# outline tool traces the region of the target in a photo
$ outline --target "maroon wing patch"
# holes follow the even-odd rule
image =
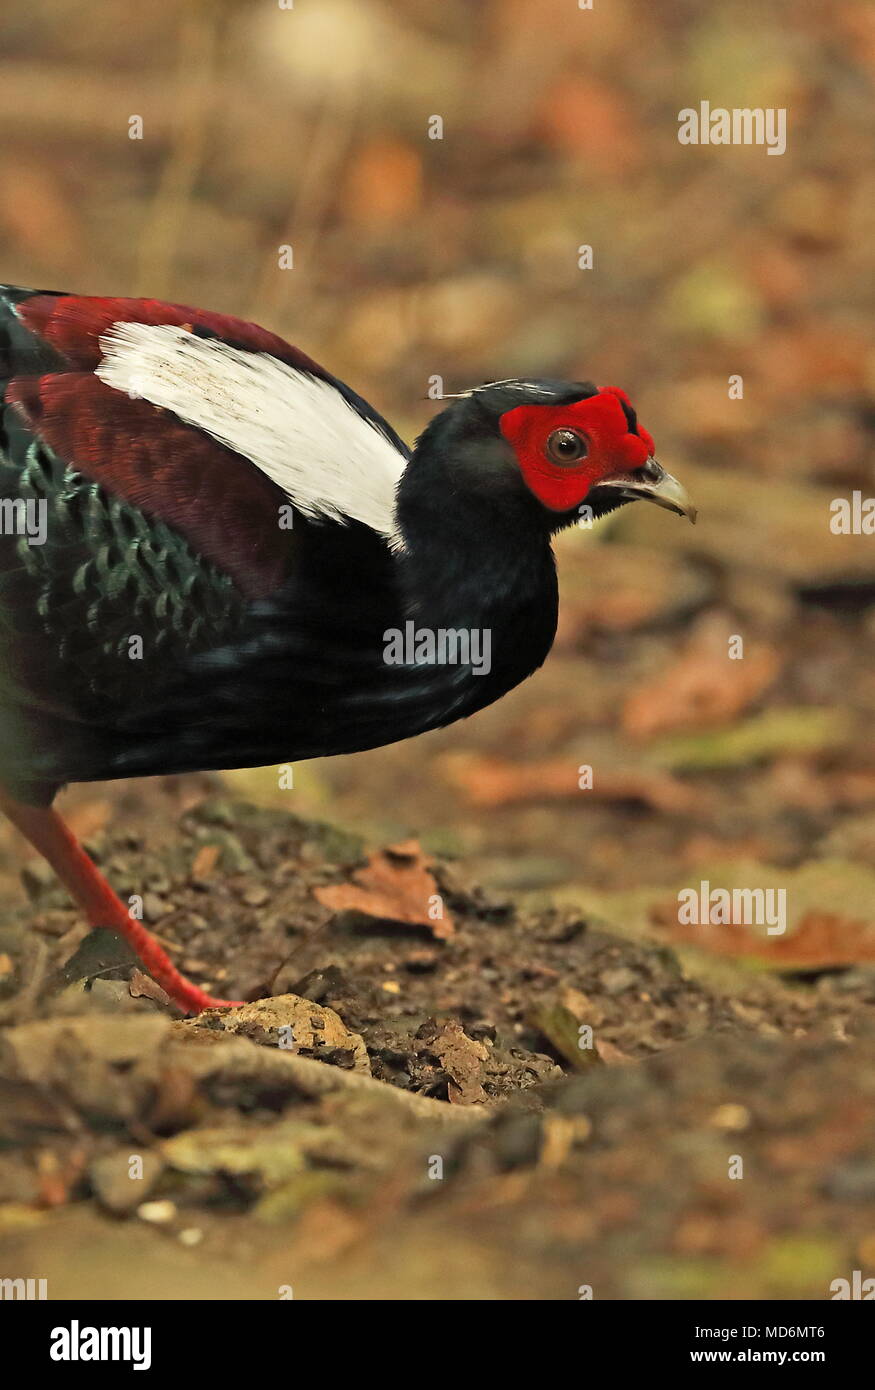
[[[45,341],[77,368],[94,371],[102,356],[99,338],[117,322],[132,322],[150,325],[169,325],[199,329],[240,347],[269,353],[292,366],[323,377],[323,370],[311,359],[278,336],[244,320],[235,317],[149,299],[84,297],[40,293],[20,302],[17,315],[27,328]]]
[[[268,352],[295,367],[322,376],[320,367],[279,337],[240,319],[153,300],[95,298],[38,293],[19,300],[14,311],[25,330],[50,346],[71,368],[42,375],[17,375],[7,382],[4,397],[28,429],[70,466],[182,533],[195,550],[231,576],[243,594],[255,598],[271,594],[284,580],[290,560],[290,534],[280,526],[281,510],[289,501],[282,489],[248,460],[201,431],[148,402],[132,398],[106,385],[92,374],[102,358],[99,337],[118,322],[173,325],[201,331],[250,350]]]
[[[250,462],[208,436],[144,401],[133,399],[109,387],[90,373],[73,372],[37,378],[16,378],[6,388],[6,401],[14,406],[28,428],[66,462],[110,491],[183,534],[193,549],[230,576],[242,593],[254,599],[271,593],[283,583],[289,558],[289,531],[280,527],[281,509],[289,500],[279,487]]]

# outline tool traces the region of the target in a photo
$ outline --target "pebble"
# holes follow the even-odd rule
[[[244,892],[242,900],[247,906],[257,907],[261,906],[268,902],[270,897],[270,893],[268,889],[262,885],[253,885]]]
[[[726,1103],[717,1107],[710,1116],[708,1122],[711,1127],[727,1131],[745,1131],[751,1123],[751,1113],[745,1106],[734,1103]]]
[[[143,1202],[154,1185],[164,1168],[164,1163],[157,1155],[147,1151],[137,1155],[142,1166],[142,1178],[130,1177],[132,1150],[128,1148],[96,1157],[90,1165],[89,1174],[94,1191],[102,1206],[113,1213],[123,1214],[145,1206],[162,1204]]]
[[[143,914],[146,922],[156,922],[169,913],[171,907],[159,896],[153,892],[147,892],[143,898]]]
[[[137,1215],[143,1220],[151,1224],[166,1224],[175,1219],[177,1212],[177,1206],[170,1200],[157,1200],[142,1203],[136,1208]]]
[[[639,978],[636,973],[627,967],[618,967],[604,970],[600,976],[600,982],[606,993],[612,996],[620,994],[636,986],[639,982]]]

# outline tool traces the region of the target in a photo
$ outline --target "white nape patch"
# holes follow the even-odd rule
[[[95,372],[106,385],[168,410],[245,457],[277,483],[304,515],[356,520],[389,537],[395,533],[395,491],[407,460],[379,429],[362,418],[330,383],[301,372],[267,353],[241,350],[214,339],[204,339],[179,326],[117,322],[99,341],[104,355]]]

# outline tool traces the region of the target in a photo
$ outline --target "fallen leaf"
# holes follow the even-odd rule
[[[734,660],[728,653],[732,630],[728,620],[711,616],[700,624],[682,656],[660,675],[649,680],[626,699],[621,716],[622,728],[633,737],[648,738],[657,733],[680,729],[699,728],[728,723],[760,696],[775,680],[780,664],[777,652],[762,644],[745,646],[743,656]]]
[[[688,787],[664,770],[642,766],[625,769],[600,764],[594,774],[592,787],[582,792],[578,780],[578,762],[572,755],[537,763],[512,763],[499,758],[466,753],[446,754],[438,764],[447,779],[461,789],[473,805],[490,806],[584,796],[597,801],[641,803],[667,814],[690,812],[702,807],[702,793]]]
[[[220,846],[215,844],[206,844],[199,849],[192,863],[191,874],[191,880],[196,881],[208,878],[215,868],[220,856]]]
[[[422,195],[422,159],[413,145],[397,139],[379,138],[368,142],[350,163],[344,198],[345,211],[352,221],[366,227],[395,225],[409,218],[417,211]]]
[[[148,997],[165,1006],[169,1006],[171,1002],[170,997],[156,981],[136,967],[132,967],[129,983],[129,991],[132,998]]]
[[[456,930],[430,869],[433,860],[424,854],[418,842],[411,840],[379,851],[370,857],[367,866],[352,873],[353,883],[314,887],[314,895],[321,904],[335,911],[356,911],[374,919],[425,927],[438,939],[449,939]]]
[[[617,90],[599,79],[571,74],[549,85],[539,125],[543,138],[561,151],[585,160],[588,168],[597,170],[601,175],[617,178],[637,167],[642,158],[642,144],[635,126],[631,107]]]
[[[448,1089],[449,1103],[466,1105],[485,1101],[487,1097],[482,1087],[483,1063],[488,1059],[489,1053],[485,1045],[468,1036],[459,1024],[449,1022],[438,1026],[431,1023],[425,1024],[416,1036],[424,1038],[427,1051],[435,1056],[450,1079]]]
[[[660,899],[650,909],[650,920],[669,932],[672,941],[691,943],[717,955],[752,958],[777,970],[826,970],[875,961],[875,873],[866,866],[836,859],[814,860],[794,870],[746,861],[697,869],[690,873],[691,883],[706,882],[712,892],[716,889],[752,891],[762,888],[785,891],[786,915],[784,933],[768,935],[766,924],[744,922],[746,901],[739,898],[734,920],[728,922],[678,923],[678,897]]]

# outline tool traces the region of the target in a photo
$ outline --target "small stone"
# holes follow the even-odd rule
[[[354,1069],[370,1075],[370,1064],[366,1047],[361,1036],[351,1031],[334,1010],[293,994],[287,994],[244,1004],[237,1008],[216,1013],[208,1010],[194,1022],[183,1026],[194,1032],[218,1026],[225,1032],[247,1036],[260,1045],[277,1046],[289,1038],[294,1041],[295,1051],[327,1059],[337,1051],[351,1050],[354,1060]]]
[[[201,1229],[194,1227],[186,1227],[178,1233],[178,1238],[181,1243],[188,1247],[193,1247],[197,1245],[202,1241],[204,1233]]]
[[[711,1127],[722,1130],[739,1132],[747,1129],[751,1121],[750,1111],[742,1105],[733,1103],[727,1103],[719,1106],[710,1116],[708,1122]]]
[[[93,1160],[89,1168],[89,1176],[97,1199],[106,1210],[118,1214],[124,1214],[144,1206],[158,1206],[162,1204],[144,1202],[153,1188],[165,1166],[161,1158],[149,1151],[139,1154],[126,1147],[101,1156]],[[141,1171],[143,1176],[136,1176]]]
[[[166,1200],[147,1201],[137,1207],[136,1212],[141,1219],[151,1224],[166,1224],[172,1221],[177,1216],[177,1207],[172,1201]]]
[[[247,906],[256,907],[260,907],[267,903],[270,897],[269,890],[262,885],[253,885],[244,892],[242,900]]]
[[[635,987],[638,983],[638,976],[628,967],[623,966],[603,971],[600,976],[600,982],[605,992],[613,997]]]
[[[151,923],[158,921],[171,911],[170,905],[154,892],[147,892],[143,898],[143,914],[146,921]]]

